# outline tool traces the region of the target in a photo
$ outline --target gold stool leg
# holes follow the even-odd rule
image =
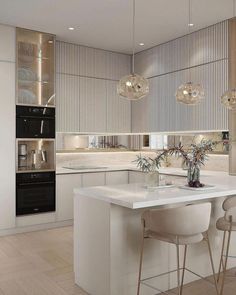
[[[185,272],[186,259],[187,249],[187,245],[185,245],[184,250],[184,257],[183,266],[182,277],[180,291],[180,295],[182,295],[183,289],[184,278]]]
[[[141,245],[140,260],[139,269],[138,284],[137,295],[141,294],[140,293],[141,276],[142,268],[143,257],[144,245],[144,239],[145,229],[145,225],[143,224],[142,240]]]
[[[225,232],[224,230],[223,240],[221,252],[221,255],[220,260],[218,273],[217,278],[217,283],[218,283],[220,278],[221,268],[222,267],[224,268],[223,260],[223,256],[225,245],[226,230]]]
[[[178,291],[178,295],[181,295],[180,282],[180,264],[179,249],[179,244],[178,237],[176,243],[177,259],[177,281]]]
[[[224,294],[223,293],[225,280],[226,271],[227,269],[227,265],[229,250],[231,235],[231,227],[228,233],[227,247],[226,252],[225,263],[223,267],[223,274],[221,286],[220,295]]]
[[[206,232],[206,236],[205,238],[207,242],[209,253],[211,263],[213,275],[214,281],[215,286],[217,295],[219,294],[218,288],[217,286],[217,282],[216,278],[214,265],[213,260],[211,248],[209,239],[208,232]]]

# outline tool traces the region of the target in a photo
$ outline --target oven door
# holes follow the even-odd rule
[[[16,204],[16,214],[17,216],[21,215],[39,213],[46,212],[55,211],[55,182],[49,182],[21,183],[17,183]]]
[[[16,137],[19,138],[55,138],[55,120],[54,118],[50,118],[44,117],[43,118],[37,117],[17,117],[16,120]]]

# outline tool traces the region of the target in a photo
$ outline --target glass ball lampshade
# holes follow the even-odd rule
[[[236,110],[236,89],[232,89],[227,91],[222,95],[221,99],[221,103],[230,110]]]
[[[117,86],[117,91],[119,95],[130,100],[137,100],[142,98],[148,94],[149,92],[149,84],[148,80],[141,76],[136,74],[133,74],[122,77]]]
[[[189,82],[185,84],[180,85],[176,92],[176,100],[181,103],[189,105],[194,105],[199,104],[202,99],[204,99],[205,95],[203,87],[199,84],[195,84],[191,82]]]

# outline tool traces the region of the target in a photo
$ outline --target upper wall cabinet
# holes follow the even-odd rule
[[[220,98],[222,94],[228,87],[228,27],[226,21],[191,34],[189,37],[189,41],[191,45],[190,52],[190,65],[188,58],[188,40],[186,36],[161,45],[137,54],[136,57],[136,68],[137,72],[147,77],[150,83],[150,92],[148,96],[141,100],[136,102],[132,102],[132,132],[168,132],[222,130],[228,130],[228,111],[221,105]],[[202,84],[205,90],[205,99],[199,106],[187,106],[176,102],[175,95],[176,90],[180,85],[189,81],[190,77],[193,82]],[[191,70],[186,69],[191,65]]]
[[[17,104],[30,105],[55,106],[55,89],[54,50],[55,39],[53,35],[29,30],[25,29],[17,28]]]
[[[57,78],[56,82],[57,104],[57,132],[82,132],[103,133],[107,132],[112,133],[122,133],[131,131],[131,103],[119,97],[116,93],[116,87],[119,79],[130,72],[130,56],[122,54],[70,44],[58,41],[56,47],[56,60]]]
[[[129,101],[124,98],[120,97],[117,93],[117,82],[115,81],[107,81],[106,83],[107,99],[107,132],[111,133],[113,132],[122,133],[126,133],[130,132],[131,128],[131,105],[130,101]]]
[[[80,111],[79,115],[80,121],[80,131],[85,132],[106,132],[106,81],[101,79],[94,79],[90,78],[80,77],[80,88],[79,92],[80,102]]]
[[[56,106],[57,104],[56,111],[56,121],[57,131],[64,132],[78,132],[80,126],[79,123],[79,113],[80,107],[79,102],[80,104],[79,97],[79,76],[60,74],[56,74],[56,91],[57,97]]]
[[[15,61],[15,28],[9,26],[1,25],[0,26],[0,40],[4,40],[4,42],[0,42],[0,61],[16,62]]]

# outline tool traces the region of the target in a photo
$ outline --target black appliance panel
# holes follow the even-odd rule
[[[55,138],[55,108],[38,107],[16,106],[16,137],[19,138]]]
[[[16,214],[17,216],[21,215],[55,211],[56,204],[55,203],[55,172],[40,172],[36,173],[20,173],[16,175]]]

